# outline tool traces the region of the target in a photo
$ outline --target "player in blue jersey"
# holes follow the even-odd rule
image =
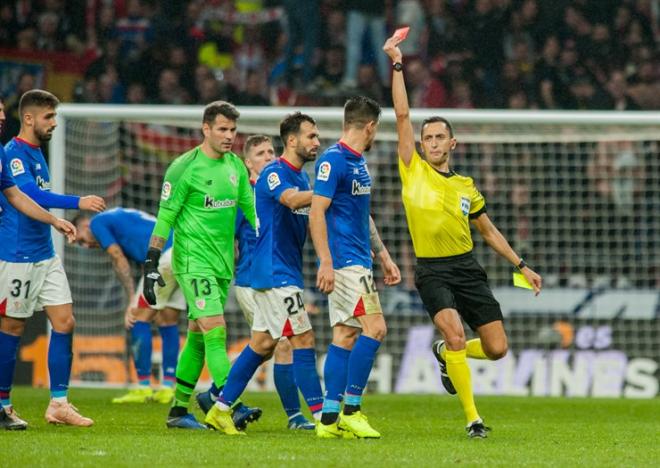
[[[312,194],[308,176],[302,169],[305,163],[316,158],[320,146],[318,128],[310,116],[297,112],[286,117],[280,124],[280,134],[284,147],[283,155],[265,167],[258,178],[255,189],[257,220],[257,237],[252,260],[250,285],[254,291],[255,312],[250,343],[234,362],[222,392],[209,414],[220,429],[234,433],[230,407],[243,391],[260,364],[271,357],[281,337],[288,337],[293,349],[293,370],[295,381],[315,419],[319,418],[322,405],[322,392],[317,372],[313,333],[303,300],[302,249],[307,236],[308,212]]]
[[[306,419],[300,411],[300,402],[294,376],[292,361],[292,348],[287,338],[283,336],[279,341],[274,351],[274,383],[284,409],[288,417],[288,429],[314,430],[315,425]],[[252,326],[254,316],[258,307],[254,298],[256,291],[250,286],[251,280],[251,268],[256,237],[255,231],[240,210],[237,214],[236,227],[236,237],[238,252],[235,275],[235,292],[236,298],[247,321]],[[274,159],[275,151],[270,137],[266,135],[251,135],[246,141],[244,146],[243,157],[250,175],[250,182],[254,188],[258,177],[265,165],[269,163]],[[213,384],[210,390],[197,395],[198,405],[207,413],[219,395],[221,389]],[[234,420],[238,429],[243,429],[236,422],[236,408],[234,408]],[[249,420],[257,420],[255,414]]]
[[[171,254],[172,236],[168,239],[159,262],[159,269],[166,282],[166,287],[155,287],[156,295],[156,306],[149,305],[142,294],[142,276],[136,289],[129,259],[142,266],[145,260],[150,237],[156,222],[155,217],[135,209],[115,208],[99,214],[91,218],[85,214],[78,215],[74,221],[78,234],[77,239],[80,244],[89,248],[101,248],[107,252],[112,260],[113,269],[125,290],[128,298],[124,319],[125,327],[131,332],[131,348],[138,379],[138,386],[122,396],[113,399],[113,403],[144,403],[152,400],[166,404],[170,404],[174,396],[175,373],[179,350],[178,318],[180,311],[186,308],[185,299],[173,275],[171,265]],[[163,387],[155,392],[151,389],[152,344],[151,322],[155,320],[162,340],[162,351]]]
[[[386,333],[386,326],[372,274],[372,250],[380,258],[386,285],[392,285],[400,282],[400,272],[382,245],[370,215],[370,195],[372,182],[363,153],[369,151],[376,135],[381,110],[376,102],[368,98],[359,96],[349,99],[345,104],[342,136],[338,143],[327,149],[316,162],[316,177],[310,215],[310,230],[320,264],[317,276],[317,287],[329,296],[330,321],[333,328],[333,340],[328,351],[324,371],[326,391],[321,422],[317,427],[317,436],[325,438],[341,438],[349,434],[361,438],[379,438],[380,434],[372,428],[361,411],[361,398],[378,349]],[[344,408],[339,418],[340,406],[344,398]]]
[[[49,226],[30,219],[15,210],[4,197],[0,197],[2,216],[0,228],[0,303],[4,304],[0,326],[0,355],[9,364],[0,366],[0,404],[5,407],[10,405],[9,395],[20,336],[24,333],[25,322],[35,311],[44,309],[52,326],[48,355],[51,397],[45,416],[48,423],[87,426],[94,424],[91,419],[81,416],[66,398],[72,362],[72,337],[74,321],[70,289],[60,258],[55,254]],[[18,187],[44,208],[83,209],[99,212],[106,208],[102,198],[95,196],[82,197],[56,194],[50,191],[50,174],[39,145],[49,141],[56,126],[56,108],[59,102],[51,93],[41,90],[32,90],[25,93],[19,101],[21,128],[18,136],[5,146],[6,157],[9,161],[9,169]]]

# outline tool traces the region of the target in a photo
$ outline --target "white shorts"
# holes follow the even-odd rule
[[[328,296],[330,320],[331,326],[338,324],[361,328],[361,324],[356,317],[374,314],[382,314],[382,310],[371,270],[361,266],[352,266],[334,270],[335,278],[334,290]]]
[[[258,308],[255,298],[256,291],[250,287],[235,286],[235,293],[236,299],[247,322],[252,327],[255,315]]]
[[[160,310],[167,308],[172,308],[178,310],[186,310],[187,305],[184,295],[175,278],[172,268],[172,249],[170,248],[161,255],[159,262],[158,269],[163,279],[166,283],[165,287],[160,287],[156,282],[154,290],[157,303],[153,306],[148,303],[143,295],[143,284],[144,280],[142,276],[139,281],[136,290],[133,301],[130,305],[133,308]]]
[[[35,310],[43,310],[44,306],[53,306],[73,303],[69,285],[60,257],[56,255],[49,259],[34,263],[15,263],[0,261],[0,316],[5,315],[9,317],[22,319],[31,317]]]
[[[285,287],[254,291],[254,298],[256,306],[252,331],[269,332],[273,339],[300,335],[312,328],[303,300],[303,290],[295,286]]]

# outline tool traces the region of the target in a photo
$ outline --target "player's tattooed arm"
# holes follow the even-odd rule
[[[166,242],[166,239],[156,235],[152,235],[151,240],[150,238],[149,248],[153,248],[162,251]]]
[[[135,289],[131,266],[120,247],[116,244],[113,244],[108,247],[107,252],[111,256],[113,268],[119,280],[126,292],[130,303],[134,293]]]
[[[375,255],[379,255],[384,249],[384,245],[380,237],[374,221],[370,215],[369,222],[370,236],[371,248]]]

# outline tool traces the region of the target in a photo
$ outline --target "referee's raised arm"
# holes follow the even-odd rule
[[[403,55],[398,45],[402,40],[396,33],[384,42],[383,51],[389,56],[392,61],[393,66],[392,87],[392,96],[395,113],[397,121],[398,143],[398,154],[405,166],[409,166],[415,149],[415,139],[412,126],[408,101],[403,74]]]

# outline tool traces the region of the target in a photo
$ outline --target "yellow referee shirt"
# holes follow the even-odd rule
[[[469,224],[469,219],[485,212],[485,199],[475,186],[473,179],[453,173],[442,174],[429,165],[415,150],[408,168],[399,157],[399,171],[402,183],[402,197],[416,257],[434,258],[454,256],[470,252],[473,247]]]

